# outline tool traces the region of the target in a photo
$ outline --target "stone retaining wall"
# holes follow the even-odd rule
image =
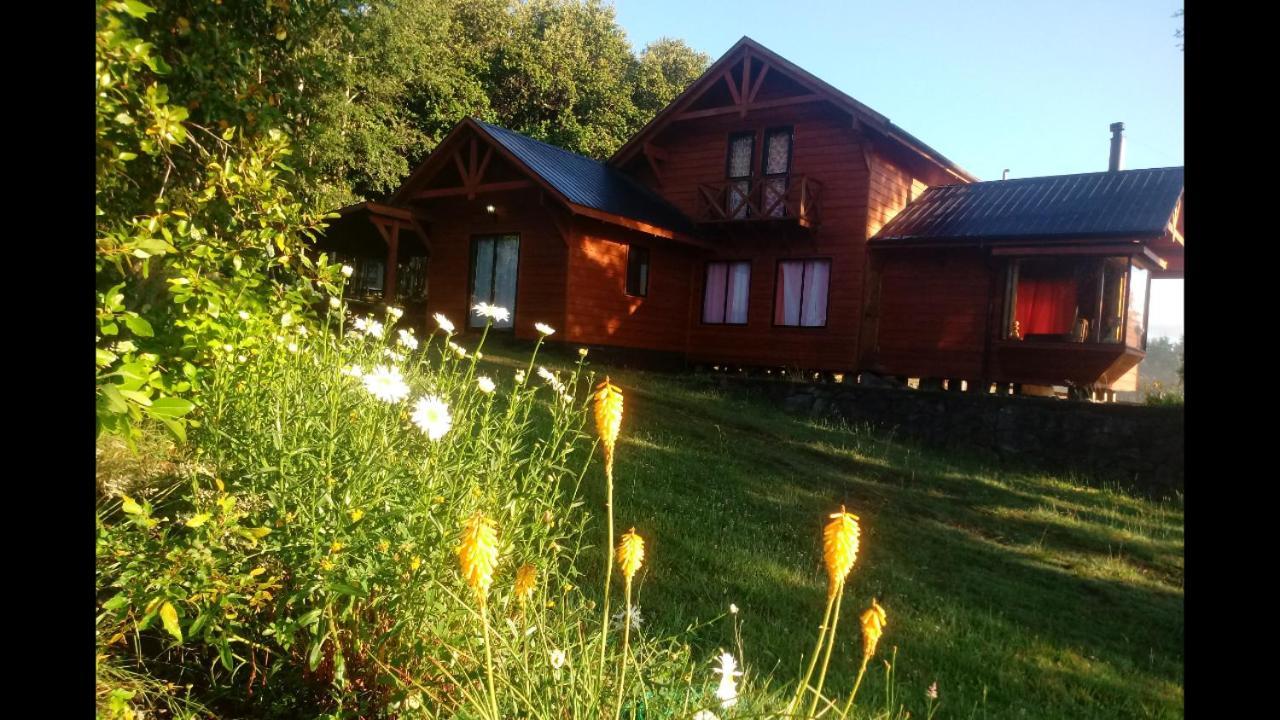
[[[792,413],[872,424],[935,446],[966,449],[998,458],[1016,458],[1047,470],[1069,470],[1126,482],[1150,489],[1182,489],[1184,480],[1184,413],[1182,407],[1092,403],[1041,398],[913,390],[838,383],[822,384],[724,377],[725,383],[766,395]]]

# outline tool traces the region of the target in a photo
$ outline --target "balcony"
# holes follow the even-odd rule
[[[820,224],[822,183],[803,175],[790,175],[725,181],[698,185],[696,220],[703,223],[791,222],[812,230]]]

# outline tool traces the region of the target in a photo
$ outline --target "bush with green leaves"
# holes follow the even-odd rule
[[[230,128],[216,133],[186,120],[186,108],[168,104],[168,90],[158,79],[170,70],[129,28],[153,11],[142,3],[130,0],[98,4],[97,61],[97,225],[96,229],[97,341],[96,345],[98,428],[135,442],[143,419],[157,421],[183,440],[191,411],[199,404],[204,371],[217,353],[229,347],[239,315],[290,312],[302,315],[336,282],[338,269],[307,252],[323,219],[294,197],[292,171],[284,162],[290,153],[288,139],[277,130],[247,140]]]

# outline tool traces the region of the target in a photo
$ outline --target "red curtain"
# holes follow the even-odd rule
[[[1031,277],[1021,276],[1018,281],[1016,304],[1016,318],[1023,336],[1035,334],[1063,334],[1071,332],[1076,311],[1077,285],[1074,277]]]

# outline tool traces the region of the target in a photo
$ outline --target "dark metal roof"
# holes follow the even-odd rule
[[[502,127],[475,120],[476,124],[485,132],[572,203],[688,235],[696,234],[696,227],[686,216],[660,196],[614,167],[528,137]]]
[[[928,240],[976,241],[990,239],[1038,239],[1137,236],[1158,236],[1163,233],[1183,189],[1183,167],[1170,167],[1030,178],[939,186],[927,189],[879,231],[872,242]]]

